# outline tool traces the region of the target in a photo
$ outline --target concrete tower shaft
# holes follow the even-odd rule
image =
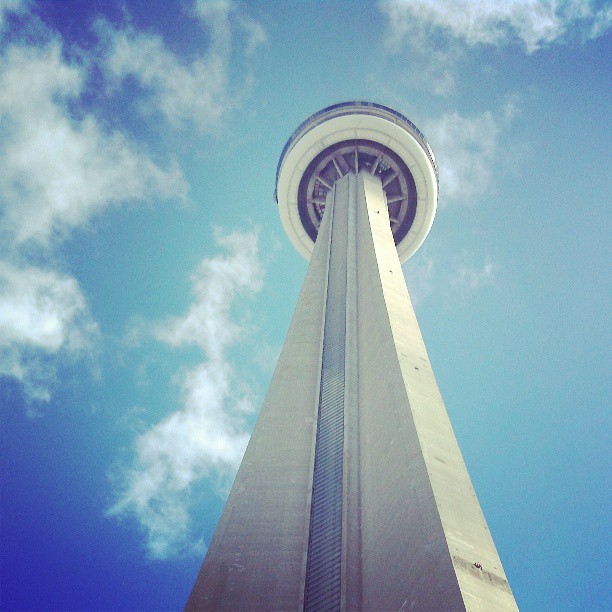
[[[399,219],[390,220],[389,192],[385,192],[386,177],[372,169],[382,150],[353,144],[364,135],[359,133],[350,145],[325,142],[302,168],[326,180],[338,155],[355,158],[354,167],[338,175],[327,190],[314,244],[302,225],[299,245],[312,244],[307,275],[266,399],[205,560],[187,604],[189,610],[459,610],[488,611],[517,609],[498,555],[476,497],[439,392],[405,284],[398,253],[404,241],[412,240],[404,254],[417,247],[429,228],[427,220],[436,191],[435,166],[420,144],[431,181],[421,181],[418,165],[407,164],[417,189],[415,218],[403,238],[398,238]],[[291,185],[296,168],[281,161],[278,187]],[[279,208],[289,211],[289,200],[279,192]],[[421,222],[410,237],[420,213]]]

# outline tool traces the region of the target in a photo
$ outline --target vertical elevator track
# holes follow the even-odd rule
[[[318,410],[310,525],[304,603],[305,612],[340,610],[341,598],[342,511],[343,477],[344,415],[347,261],[347,249],[348,211],[346,205],[336,206],[336,194],[334,188],[331,223],[331,230],[321,372],[320,395]]]

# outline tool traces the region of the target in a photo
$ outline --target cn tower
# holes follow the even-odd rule
[[[400,266],[422,245],[433,223],[438,197],[438,172],[434,154],[420,130],[402,114],[376,103],[349,102],[322,109],[300,125],[284,147],[277,169],[276,197],[283,226],[295,248],[310,262],[304,285],[261,412],[216,531],[188,601],[187,610],[304,610],[308,611],[467,610],[518,610],[473,488],[437,386]]]

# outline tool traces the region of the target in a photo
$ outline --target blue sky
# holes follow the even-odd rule
[[[161,610],[182,608],[199,568],[270,379],[307,267],[285,238],[272,196],[277,161],[285,141],[303,119],[326,105],[353,99],[373,100],[396,108],[423,129],[441,166],[438,215],[426,243],[404,268],[431,360],[471,476],[519,605],[524,610],[610,610],[610,321],[611,4],[584,0],[343,2],[150,2],[0,0],[0,397],[2,465],[0,607],[9,610]]]

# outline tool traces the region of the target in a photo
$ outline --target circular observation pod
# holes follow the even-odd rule
[[[414,124],[401,114],[380,104],[357,101],[333,105],[314,114],[301,124],[285,145],[277,169],[275,196],[284,228],[294,246],[306,259],[310,259],[325,207],[326,196],[336,180],[347,173],[364,171],[379,176],[387,199],[391,227],[400,260],[404,262],[421,246],[431,227],[436,210],[438,193],[438,170],[433,152],[423,135]]]

